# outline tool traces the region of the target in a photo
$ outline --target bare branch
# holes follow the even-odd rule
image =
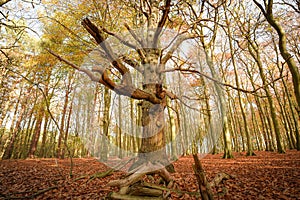
[[[154,48],[157,48],[158,43],[158,39],[161,32],[165,24],[168,17],[168,15],[170,11],[171,4],[171,0],[166,0],[165,6],[164,7],[163,14],[159,22],[154,35],[154,41],[153,46],[154,44]]]
[[[124,25],[134,39],[140,44],[142,48],[136,48],[136,50],[140,57],[143,62],[145,59],[145,53],[142,49],[146,46],[145,45],[142,40],[138,37],[130,27],[125,23]]]
[[[101,44],[105,39],[103,35],[101,33],[99,29],[87,18],[85,18],[82,22],[83,27],[92,35],[95,40],[96,40],[97,44]]]
[[[138,37],[135,33],[129,26],[129,25],[125,23],[124,25],[129,32],[136,41],[140,44],[143,49],[145,46],[142,40],[138,38]]]
[[[149,15],[145,10],[144,12],[142,0],[140,0],[140,7],[139,5],[140,10],[146,18],[148,21],[149,19]],[[151,11],[150,9],[150,13],[151,15]],[[151,10],[151,7],[150,8]]]
[[[273,14],[273,0],[268,0],[268,4],[265,6],[267,6],[266,9],[268,14],[271,15]]]
[[[166,54],[161,60],[161,64],[163,65],[166,64],[166,63],[172,56],[175,50],[179,48],[178,47],[182,44],[182,42],[186,40],[191,39],[198,37],[200,37],[196,35],[184,34],[186,35],[182,35],[178,37],[178,38],[170,49]]]
[[[266,18],[267,14],[265,10],[262,5],[255,0],[252,1],[260,8],[260,9]]]
[[[184,102],[181,97],[179,97],[170,91],[166,90],[164,90],[164,91],[168,97],[172,100],[177,100],[183,104],[185,107],[186,105],[186,107],[201,113],[203,114],[207,114],[206,113],[202,113],[201,110],[191,106]],[[187,96],[182,96],[185,97]]]
[[[268,83],[253,90],[246,90],[242,88],[239,88],[235,86],[228,84],[229,83],[224,83],[203,73],[197,70],[191,69],[175,68],[171,68],[173,69],[167,69],[162,71],[162,73],[173,72],[175,71],[188,72],[202,76],[220,85],[232,88],[232,89],[240,91],[246,93],[252,94],[254,95],[258,90],[262,89],[276,81],[280,80],[288,75],[282,76],[281,76],[273,80],[271,81],[273,82]]]
[[[139,49],[136,47],[136,46],[125,40],[115,33],[109,31],[103,27],[100,28],[106,33],[116,38],[117,39],[123,44],[135,50]]]
[[[76,38],[85,43],[86,44],[90,44],[88,45],[94,44],[90,42],[85,40],[72,30],[69,28],[64,24],[58,20],[54,18],[49,16],[44,16],[46,17],[39,17],[38,19],[46,18],[47,19],[51,19],[49,20],[53,21],[64,28],[67,31]]]
[[[10,60],[9,55],[8,57],[7,53],[5,53],[0,47],[0,52],[9,60]]]
[[[162,49],[162,51],[163,51],[168,48],[176,41],[178,37],[186,33],[186,30],[185,32],[179,33],[175,36],[167,46]]]
[[[99,30],[97,26],[96,26],[87,18],[85,18],[82,22],[82,24],[86,30],[90,33],[99,45],[100,45],[107,55],[109,60],[116,63],[117,57],[112,50],[109,44],[106,43],[105,40],[106,39],[103,33],[103,31]],[[122,75],[126,73],[128,70],[126,67],[118,65],[115,66]]]
[[[296,0],[292,1],[295,2],[297,5],[297,7],[294,5],[284,0],[283,0],[283,4],[290,6],[291,8],[299,14],[300,14],[300,1],[298,0],[294,1]]]
[[[100,78],[99,78],[94,75],[90,70],[86,69],[84,69],[76,65],[70,61],[69,61],[61,56],[55,53],[49,49],[46,49],[49,53],[55,57],[60,61],[64,62],[66,64],[72,67],[72,68],[85,73],[89,76],[92,81],[101,83],[102,84],[106,86],[108,85],[102,80],[104,79]]]
[[[198,16],[196,12],[191,3],[187,2],[185,2],[189,7],[191,10],[193,14],[197,19],[198,17]]]

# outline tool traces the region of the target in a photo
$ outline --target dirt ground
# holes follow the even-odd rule
[[[105,178],[101,178],[90,179],[90,175],[110,169],[103,164],[92,158],[73,159],[74,165],[72,171],[72,177],[70,177],[70,159],[58,160],[60,159],[40,159],[10,160],[0,161],[0,199],[104,199],[106,195],[112,191],[116,191],[118,189],[105,186],[111,180],[117,179],[125,173],[121,172],[115,172]],[[209,181],[220,172],[224,172],[230,174],[234,178],[224,181],[213,189],[215,195],[215,199],[269,199],[300,199],[300,152],[292,150],[284,154],[278,154],[274,152],[255,152],[256,156],[248,157],[243,153],[235,153],[233,159],[221,159],[222,154],[212,155],[208,155],[201,159],[204,168]],[[197,195],[198,187],[192,168],[193,160],[192,156],[182,157],[174,163],[176,173],[172,174],[180,189],[184,193],[172,192],[171,199],[200,199]],[[78,179],[80,176],[85,178]]]

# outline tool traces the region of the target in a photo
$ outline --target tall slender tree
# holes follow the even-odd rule
[[[264,6],[257,1],[253,0],[254,2],[261,11],[270,25],[275,29],[278,35],[279,41],[278,39],[278,44],[281,55],[287,64],[290,71],[292,75],[293,84],[294,92],[297,102],[298,106],[297,107],[298,116],[300,119],[300,74],[299,67],[296,62],[294,58],[289,51],[287,45],[287,37],[284,29],[274,14],[274,4],[273,0],[270,0],[264,1]]]

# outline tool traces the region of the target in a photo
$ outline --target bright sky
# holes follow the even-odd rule
[[[44,7],[39,3],[39,0],[32,0],[33,3],[25,2],[18,0],[12,0],[0,8],[0,11],[7,16],[7,20],[1,14],[0,18],[2,22],[5,21],[5,23],[13,25],[13,23],[16,23],[16,25],[25,25],[29,27],[31,29],[27,29],[27,32],[33,37],[38,38],[41,36],[42,32],[42,25],[38,18],[38,13],[42,13],[44,11]]]

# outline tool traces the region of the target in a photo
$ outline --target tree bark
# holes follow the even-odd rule
[[[267,84],[266,78],[263,69],[263,65],[260,57],[260,53],[257,45],[252,41],[251,42],[249,38],[248,41],[248,48],[251,55],[254,58],[257,65],[259,69],[259,73],[263,83],[267,98],[270,109],[271,116],[275,132],[275,136],[277,144],[277,151],[280,153],[285,153],[285,151],[282,145],[280,130],[278,120],[276,114],[275,108],[273,100],[271,93]]]
[[[232,149],[231,136],[229,128],[229,123],[226,108],[226,102],[224,93],[220,85],[214,82],[214,85],[219,99],[220,105],[220,110],[222,118],[223,127],[223,131],[224,147],[224,153],[223,158],[233,158],[232,151]],[[206,57],[207,64],[209,67],[213,78],[217,78],[218,77],[214,68],[212,57],[212,53],[208,48],[208,47],[204,45],[204,49]]]
[[[36,117],[36,122],[33,135],[31,140],[31,144],[29,149],[28,156],[26,157],[33,158],[34,156],[37,148],[38,142],[38,141],[40,137],[42,122],[44,118],[44,107],[42,101],[39,106],[38,111]]]
[[[141,146],[139,150],[138,161],[130,168],[133,169],[141,164],[150,162],[154,164],[159,163],[164,166],[168,166],[169,162],[166,154],[165,147],[166,142],[165,138],[164,125],[165,120],[164,117],[164,112],[166,105],[166,97],[162,87],[162,80],[159,73],[155,69],[157,65],[159,59],[160,53],[159,49],[154,48],[144,49],[147,54],[146,63],[144,63],[144,79],[143,90],[154,95],[161,100],[162,103],[158,104],[154,104],[144,99],[141,104],[142,113],[141,120],[143,130],[142,137]]]
[[[171,154],[171,160],[176,160],[177,158],[177,148],[175,140],[176,140],[176,127],[175,116],[171,108],[170,109],[171,103],[169,99],[167,101],[168,106],[167,110],[168,109],[169,120],[170,132],[170,141],[168,142],[171,142],[171,150],[170,148]]]
[[[19,115],[14,128],[8,141],[4,152],[2,156],[2,159],[10,159],[13,153],[14,147],[15,142],[18,134],[20,130],[20,126],[24,116],[26,106],[24,105],[21,106],[21,112],[20,110]],[[18,109],[17,107],[16,109]]]
[[[239,90],[237,90],[238,96],[238,100],[240,109],[242,116],[247,142],[247,155],[250,156],[255,155],[253,151],[253,146],[249,130],[246,116],[244,108],[244,106],[242,103],[241,95],[241,91]],[[234,70],[236,85],[237,88],[240,88],[239,77],[237,70],[237,66],[236,65],[234,51],[232,41],[232,36],[230,27],[230,23],[226,13],[225,11],[225,16],[227,24],[227,32],[229,43],[230,50],[232,63]]]
[[[282,56],[287,64],[292,75],[292,79],[294,88],[294,92],[298,106],[297,107],[298,117],[300,120],[300,76],[299,67],[296,63],[292,55],[288,52],[287,45],[287,39],[285,31],[281,25],[276,19],[273,15],[273,0],[268,0],[268,2],[265,9],[255,0],[253,0],[254,2],[260,9],[263,13],[269,24],[275,29],[277,33],[279,38],[279,42],[278,43],[280,52]]]
[[[67,79],[67,87],[65,91],[65,95],[63,107],[61,118],[61,121],[59,129],[59,134],[57,150],[57,158],[64,158],[65,144],[65,125],[67,110],[69,103],[69,96],[72,91],[72,83],[74,72],[69,73]]]
[[[208,42],[205,40],[204,34],[205,36],[204,31],[203,32],[204,27],[200,22],[200,31],[199,29],[200,35],[200,41],[202,46],[204,50],[206,62],[210,70],[212,78],[216,80],[218,80],[220,76],[217,73],[215,69],[214,62],[214,50],[213,45],[215,45],[216,38],[217,34],[218,26],[219,15],[217,6],[216,8],[215,6],[214,14],[214,18],[213,19],[215,23],[211,33],[212,37],[211,38]],[[229,127],[229,123],[226,105],[226,101],[224,93],[221,86],[218,83],[214,82],[214,86],[219,100],[220,111],[222,119],[223,129],[222,134],[223,132],[224,148],[224,153],[223,158],[231,158],[233,157],[232,152],[232,146],[231,135]],[[199,17],[202,17],[203,13],[202,9]],[[207,2],[203,1],[202,6]]]
[[[109,124],[109,120],[110,106],[111,96],[108,88],[104,88],[104,105],[103,120],[102,135],[103,133],[102,139],[102,143],[101,141],[102,147],[101,155],[100,157],[101,161],[107,161],[108,159],[108,145],[106,139],[107,138],[108,140],[109,134],[109,130],[108,132]]]
[[[193,166],[196,177],[198,182],[200,193],[202,200],[213,200],[213,193],[212,193],[210,185],[207,180],[205,174],[204,170],[200,161],[197,155],[198,154],[193,154],[194,161],[195,165]]]

